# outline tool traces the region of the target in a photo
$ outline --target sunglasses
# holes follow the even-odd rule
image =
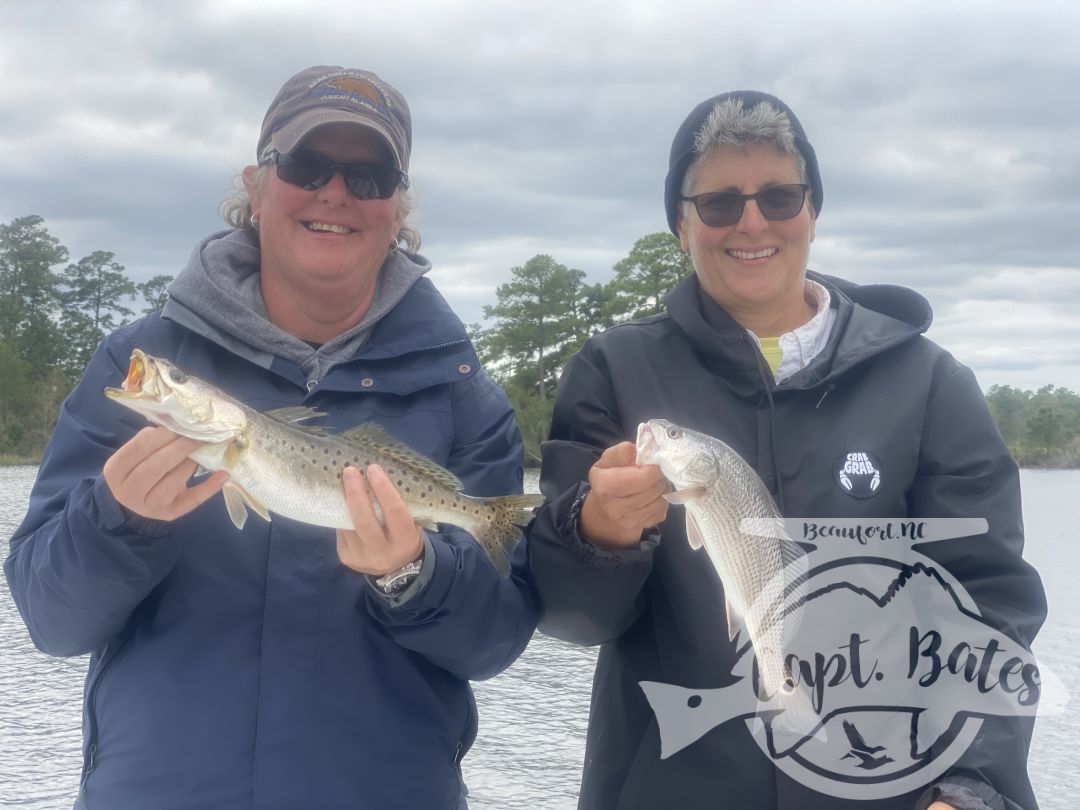
[[[770,221],[779,221],[793,218],[801,211],[804,205],[807,192],[810,188],[809,184],[785,184],[770,187],[751,194],[744,194],[732,192],[709,192],[689,197],[683,196],[681,200],[693,203],[702,222],[709,227],[724,227],[736,224],[742,216],[747,201],[754,200],[764,218]]]
[[[392,166],[385,164],[359,162],[355,163],[341,163],[333,161],[317,153],[298,150],[288,154],[272,152],[269,159],[275,164],[278,177],[284,182],[310,190],[322,188],[330,182],[339,171],[350,194],[359,200],[386,199],[391,198],[398,187],[408,188],[408,175]]]

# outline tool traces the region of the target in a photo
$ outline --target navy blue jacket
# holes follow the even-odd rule
[[[270,524],[252,515],[242,532],[233,528],[220,495],[172,524],[129,516],[113,498],[100,473],[106,459],[145,424],[139,416],[107,399],[101,391],[123,380],[133,346],[162,357],[218,385],[257,410],[304,404],[330,414],[321,422],[334,432],[371,420],[459,476],[472,496],[521,492],[521,441],[507,397],[482,370],[462,325],[430,282],[422,278],[376,326],[366,346],[353,360],[333,368],[310,393],[299,368],[278,358],[268,371],[155,314],[108,336],[64,406],[30,499],[29,514],[14,536],[4,569],[14,598],[37,648],[56,657],[91,653],[84,712],[85,764],[80,801],[90,810],[416,808],[457,808],[462,791],[459,762],[477,734],[477,716],[469,680],[491,677],[507,667],[525,647],[535,627],[535,609],[523,573],[525,553],[519,545],[511,578],[502,582],[474,539],[456,529],[433,535],[434,574],[420,592],[398,605],[375,593],[365,576],[346,568],[337,557],[334,532],[275,517]]]

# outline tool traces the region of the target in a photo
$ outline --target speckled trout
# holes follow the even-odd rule
[[[273,513],[316,526],[353,529],[342,489],[342,470],[350,464],[362,470],[371,464],[379,464],[395,484],[418,526],[434,528],[441,523],[462,527],[478,541],[502,576],[509,575],[509,557],[533,508],[542,502],[542,495],[523,495],[489,498],[470,497],[461,493],[462,483],[455,475],[390,436],[378,424],[363,424],[336,436],[300,422],[325,414],[306,407],[289,407],[261,413],[247,406],[207,382],[185,372],[168,361],[134,349],[122,388],[105,388],[108,397],[178,434],[206,443],[189,456],[207,471],[226,470],[230,477],[222,490],[229,516],[237,528],[244,528],[249,508],[269,522]]]
[[[704,548],[724,585],[727,637],[732,640],[743,625],[755,652],[760,677],[761,701],[776,697],[785,710],[783,719],[792,729],[811,729],[818,721],[803,690],[789,690],[795,679],[785,661],[785,652],[798,626],[798,613],[785,607],[792,604],[792,587],[802,580],[808,566],[802,549],[784,535],[779,512],[759,475],[731,448],[720,440],[658,418],[639,425],[637,439],[637,464],[657,464],[675,490],[664,497],[671,503],[685,505],[687,538],[693,550]],[[748,527],[773,526],[771,536],[747,532]]]

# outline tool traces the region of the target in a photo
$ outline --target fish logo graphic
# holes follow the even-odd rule
[[[332,101],[340,106],[357,105],[376,113],[385,118],[390,116],[391,102],[387,95],[376,83],[361,75],[350,73],[335,73],[324,76],[310,86],[307,94],[309,98]]]
[[[328,83],[328,87],[336,89],[352,95],[364,97],[377,106],[385,107],[385,99],[379,91],[368,81],[359,77],[343,76],[332,80]]]
[[[914,790],[936,779],[956,763],[977,736],[986,717],[1060,713],[1068,700],[1063,684],[1022,645],[984,621],[974,601],[947,570],[897,539],[910,527],[878,525],[824,530],[825,518],[813,518],[818,543],[811,549],[808,584],[793,597],[802,613],[801,631],[786,652],[800,689],[809,690],[817,725],[801,727],[795,736],[781,718],[786,708],[775,698],[763,701],[755,691],[756,664],[750,643],[739,646],[733,684],[715,689],[642,681],[640,685],[657,718],[662,758],[672,757],[724,722],[745,722],[762,752],[789,776],[826,795],[857,800],[879,800]],[[986,532],[986,520],[930,519],[920,522],[921,542],[932,542]],[[783,519],[788,535],[803,539],[799,529],[811,520]],[[761,533],[764,526],[746,528]]]

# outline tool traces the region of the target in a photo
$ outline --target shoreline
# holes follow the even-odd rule
[[[39,466],[41,461],[41,457],[24,457],[4,455],[0,455],[0,467],[31,466]]]
[[[41,457],[24,457],[4,455],[0,455],[0,467],[29,466],[39,466],[41,461]],[[1080,465],[1072,466],[1042,465],[1018,465],[1019,469],[1028,470],[1076,470],[1080,469]],[[534,466],[526,465],[525,470],[539,470],[539,465]]]

